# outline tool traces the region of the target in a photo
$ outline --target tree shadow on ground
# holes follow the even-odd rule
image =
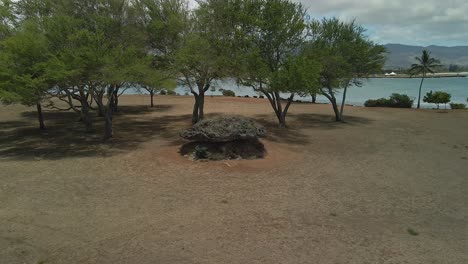
[[[173,106],[166,106],[151,108],[143,106],[133,107],[122,107],[120,112],[114,117],[114,130],[115,138],[105,144],[102,141],[102,133],[104,125],[103,119],[98,117],[93,112],[93,132],[86,133],[82,122],[78,122],[78,117],[74,112],[58,111],[45,111],[44,115],[48,129],[42,132],[37,128],[35,112],[23,112],[22,117],[31,118],[30,122],[20,121],[4,122],[0,129],[0,160],[4,159],[29,160],[56,160],[73,157],[107,156],[120,153],[134,149],[141,143],[149,140],[154,137],[170,138],[175,137],[177,129],[172,126],[181,122],[190,126],[190,115],[156,117],[143,114],[135,118],[134,114],[161,112],[168,111]]]
[[[164,105],[153,108],[146,106],[121,106],[119,113],[114,117],[114,138],[105,144],[102,141],[102,133],[104,125],[103,119],[94,116],[94,131],[90,133],[85,132],[84,126],[75,113],[63,111],[46,111],[45,116],[48,128],[47,132],[42,132],[37,129],[36,112],[26,112],[21,115],[30,119],[29,122],[23,121],[15,121],[1,122],[0,133],[0,160],[14,159],[19,160],[57,160],[75,157],[96,157],[109,156],[134,150],[138,148],[140,144],[159,138],[164,140],[164,145],[181,146],[187,142],[179,138],[179,131],[191,127],[191,114],[177,115],[153,116],[152,113],[163,113],[171,109],[173,105]],[[350,116],[346,117],[347,122],[334,122],[331,116],[314,114],[291,114],[288,118],[289,128],[279,128],[275,119],[270,115],[257,115],[252,118],[267,128],[268,132],[267,140],[280,143],[302,145],[310,143],[310,136],[303,130],[308,128],[321,129],[335,129],[362,124],[367,124],[373,121],[365,118]],[[222,115],[224,113],[209,113],[205,118],[211,118]]]
[[[271,115],[257,115],[254,117],[255,121],[267,128],[268,132],[267,140],[275,142],[282,143],[301,145],[310,143],[310,137],[304,133],[303,129],[310,129],[310,128],[322,130],[342,129],[350,126],[370,124],[373,120],[361,117],[351,116],[345,116],[345,122],[336,122],[333,116],[320,114],[303,113],[301,114],[289,114],[287,118],[287,128],[280,128],[276,119],[272,119]]]
[[[335,121],[335,117],[331,115],[318,114],[306,113],[302,113],[300,114],[291,114],[290,117],[292,119],[294,125],[300,125],[300,127],[309,128],[326,129],[324,130],[335,129],[342,129],[351,126],[371,124],[374,120],[368,118],[362,117],[353,116],[345,115],[344,117],[344,121],[338,122]]]

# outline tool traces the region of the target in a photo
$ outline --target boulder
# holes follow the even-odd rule
[[[193,127],[180,133],[181,137],[188,140],[200,142],[211,142],[216,143],[223,142],[227,142],[239,140],[250,140],[266,136],[266,129],[262,126],[247,118],[238,116],[225,116],[201,121],[193,126]]]

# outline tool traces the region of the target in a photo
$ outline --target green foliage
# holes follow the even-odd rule
[[[438,109],[440,104],[445,104],[449,103],[451,99],[451,95],[448,93],[440,91],[435,91],[437,92],[430,91],[424,96],[423,101],[427,103],[432,103],[436,104]]]
[[[343,22],[335,18],[329,19],[325,18],[320,21],[315,20],[310,23],[311,38],[306,47],[307,54],[311,57],[321,62],[322,66],[321,78],[323,87],[334,89],[342,88],[351,84],[358,86],[362,85],[362,78],[367,78],[369,75],[380,72],[385,61],[385,48],[367,39],[364,28],[353,21],[349,22]]]
[[[305,53],[310,58],[318,61],[321,65],[320,82],[321,86],[318,94],[324,95],[332,104],[337,121],[342,120],[346,92],[343,93],[342,107],[340,112],[337,106],[336,94],[338,89],[346,89],[350,86],[361,86],[366,78],[372,74],[381,72],[383,66],[385,62],[385,48],[381,45],[375,43],[367,38],[364,28],[353,21],[349,22],[343,22],[335,18],[329,19],[325,18],[320,21],[316,20],[312,21],[309,26],[310,30],[310,40],[305,47]]]
[[[434,73],[435,69],[441,66],[440,61],[432,57],[431,58],[431,53],[427,50],[423,50],[422,53],[421,57],[417,57],[413,58],[418,62],[416,63],[411,65],[410,71],[411,75],[415,75],[422,74],[424,78],[425,77],[427,73]]]
[[[69,75],[62,62],[50,51],[48,41],[35,25],[35,21],[25,21],[19,32],[1,42],[0,65],[0,99],[5,103],[22,103],[28,105],[32,105],[41,101],[46,91]]]
[[[450,105],[451,109],[466,109],[466,105],[461,103],[451,103]]]
[[[413,236],[417,236],[420,234],[418,232],[411,228],[408,228],[407,230],[408,234],[409,234]]]
[[[365,102],[365,106],[368,107],[382,107],[403,108],[412,108],[412,107],[414,100],[411,100],[408,96],[403,94],[393,93],[390,97],[389,99],[383,98],[378,99],[374,100],[368,100]]]
[[[234,97],[236,96],[234,91],[228,90],[223,90],[222,93],[223,96]]]
[[[197,159],[207,159],[209,156],[208,148],[203,146],[197,145],[195,148],[195,152],[194,152],[196,160]]]
[[[279,92],[285,92],[294,93],[302,95],[309,94],[317,91],[319,84],[320,65],[315,61],[306,58],[301,56],[293,56],[295,57],[290,57],[285,61],[283,66],[273,73],[270,84],[270,89]]]
[[[417,63],[411,65],[411,67],[409,71],[411,75],[411,76],[418,75],[422,75],[421,81],[419,89],[418,98],[417,108],[419,109],[420,107],[420,103],[422,87],[425,78],[427,73],[434,73],[435,69],[439,68],[441,66],[439,60],[432,57],[430,52],[426,50],[423,50],[422,53],[421,57],[414,57],[417,62]]]
[[[260,89],[260,84],[264,84],[261,89],[268,93],[270,88],[269,82],[293,55],[296,55],[304,41],[306,33],[305,11],[302,5],[285,0],[267,1],[258,0],[240,4],[240,8],[238,12],[242,14],[238,17],[240,26],[243,30],[241,39],[238,45],[240,51],[237,59],[241,65],[236,74],[244,84]],[[282,90],[288,90],[290,87],[283,87]]]
[[[16,22],[16,18],[14,14],[13,3],[11,0],[0,0],[0,41],[4,39],[12,33],[14,24]]]

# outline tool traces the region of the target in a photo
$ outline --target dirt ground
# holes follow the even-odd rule
[[[206,111],[209,115],[234,114],[249,116],[267,127],[270,136],[263,140],[268,152],[266,159],[251,161],[194,162],[182,158],[177,152],[182,143],[177,133],[190,125],[192,97],[157,97],[157,108],[148,108],[149,99],[144,96],[127,96],[121,99],[122,106],[115,120],[115,137],[110,144],[100,144],[100,132],[85,135],[83,126],[73,113],[49,111],[44,114],[49,128],[47,133],[38,133],[33,109],[17,106],[0,106],[0,263],[10,264],[23,263],[43,264],[60,263],[136,263],[140,264],[169,263],[323,263],[327,264],[402,263],[414,264],[443,263],[463,264],[468,262],[468,111],[448,111],[347,107],[346,123],[333,123],[330,105],[294,104],[288,117],[289,129],[278,129],[271,109],[265,99],[243,98],[207,98]],[[96,120],[96,131],[102,126],[102,121]]]

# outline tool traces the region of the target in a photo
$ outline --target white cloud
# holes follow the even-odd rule
[[[357,22],[369,28],[369,37],[381,43],[398,43],[420,45],[468,45],[468,10],[468,0],[462,0],[350,0],[300,0],[313,17],[336,16],[342,19],[349,20],[355,18]]]

